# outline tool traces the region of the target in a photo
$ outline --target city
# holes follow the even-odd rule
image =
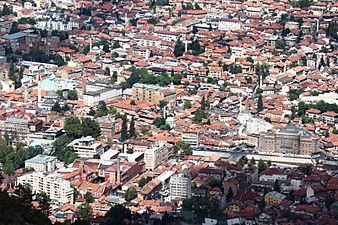
[[[336,225],[338,220],[338,2],[334,0],[219,0],[18,0],[0,0],[0,225],[71,225],[198,225],[253,225],[257,224],[294,225]]]

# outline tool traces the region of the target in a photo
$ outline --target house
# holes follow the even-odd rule
[[[279,205],[286,197],[286,196],[278,192],[274,191],[270,192],[269,192],[265,195],[264,199],[267,205]]]

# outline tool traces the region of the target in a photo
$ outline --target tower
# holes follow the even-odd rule
[[[92,49],[92,37],[90,37],[89,50],[91,53]]]

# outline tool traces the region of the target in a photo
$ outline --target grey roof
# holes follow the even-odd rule
[[[43,155],[39,154],[41,155],[38,155],[32,158],[25,161],[25,163],[31,163],[40,164],[44,164],[44,163],[53,161],[57,159],[57,157],[53,156],[49,156]]]
[[[26,36],[30,33],[22,32],[16,32],[18,33],[8,34],[1,36],[2,38],[10,40],[13,40],[21,38]]]

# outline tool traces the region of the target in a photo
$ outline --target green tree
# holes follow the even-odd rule
[[[275,43],[276,48],[278,49],[285,50],[286,44],[284,40],[282,39],[277,39]]]
[[[258,163],[258,172],[260,173],[267,169],[267,167],[266,163],[262,160],[260,159]]]
[[[72,100],[78,100],[78,95],[76,90],[68,90],[67,93],[67,99]]]
[[[256,164],[256,160],[252,157],[250,161],[251,166],[252,165],[255,165]]]
[[[48,215],[49,215],[50,206],[49,201],[50,203],[50,199],[48,195],[44,192],[39,192],[41,193],[36,194],[35,198],[38,203],[39,203],[39,207],[38,207],[43,214]]]
[[[166,122],[164,118],[162,117],[158,117],[153,120],[153,124],[158,128],[160,128],[162,126],[166,124]]]
[[[281,190],[278,179],[276,179],[274,183],[273,190],[278,192],[282,191]]]
[[[175,44],[174,51],[174,53],[175,57],[179,57],[182,56],[185,50],[185,46],[183,42],[181,40],[177,40]]]
[[[91,192],[87,191],[84,196],[84,197],[86,201],[86,203],[91,203],[95,201],[95,200]]]
[[[88,203],[85,203],[81,204],[78,208],[78,210],[80,218],[86,220],[90,218],[92,214],[92,208]]]
[[[118,204],[117,204],[110,208],[110,210],[106,213],[105,217],[107,220],[105,224],[103,225],[121,225],[125,224],[124,221],[127,220],[131,221],[132,219],[132,214],[130,210],[122,205]]]
[[[126,191],[124,195],[124,198],[127,199],[125,200],[129,202],[137,197],[137,189],[136,191],[135,187],[131,186],[132,187],[129,187]]]
[[[127,117],[128,116],[124,115],[122,121],[121,131],[120,140],[122,142],[126,141],[128,138],[127,123]]]
[[[182,205],[182,209],[186,211],[192,211],[193,209],[194,204],[193,199],[189,198],[185,199],[184,198]]]
[[[260,112],[264,109],[263,107],[263,103],[262,96],[261,93],[258,98],[257,105],[257,111]]]
[[[188,109],[192,107],[191,102],[189,101],[185,101],[184,104],[184,109]]]
[[[134,117],[132,117],[129,128],[129,138],[135,137],[136,135],[135,122]]]
[[[62,109],[60,105],[59,106],[59,102],[56,102],[53,106],[51,110],[57,112],[62,112]]]
[[[306,110],[307,110],[307,107],[305,103],[301,101],[301,102],[298,103],[298,116],[300,116],[304,115]]]
[[[162,99],[159,103],[159,107],[162,109],[164,109],[164,107],[169,103],[167,101],[163,100]]]

